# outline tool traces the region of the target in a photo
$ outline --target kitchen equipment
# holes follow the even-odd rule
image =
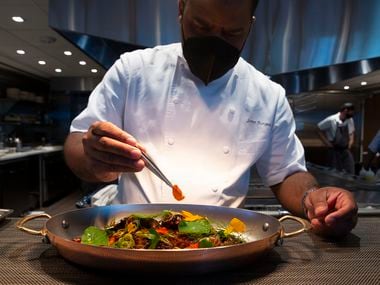
[[[142,153],[142,157],[145,163],[146,163],[146,167],[159,178],[166,184],[171,188],[173,188],[173,184],[170,181],[163,173],[150,156],[144,152],[140,152]]]
[[[153,173],[165,183],[172,189],[172,193],[176,200],[180,201],[184,199],[185,197],[182,192],[180,188],[176,185],[173,185],[169,180],[163,173],[150,156],[144,152],[142,152],[142,157],[148,169]]]
[[[16,88],[7,88],[6,90],[6,94],[7,98],[14,99],[19,99],[20,89]]]
[[[41,235],[53,245],[64,258],[81,265],[106,270],[129,270],[133,272],[157,272],[173,274],[192,273],[203,273],[227,269],[249,264],[270,250],[277,244],[281,244],[283,239],[305,232],[309,228],[307,222],[297,217],[286,216],[279,219],[243,209],[214,206],[182,204],[128,204],[89,208],[66,212],[52,217],[47,214],[43,214],[25,217],[16,224],[18,228],[32,234]],[[121,249],[88,245],[74,242],[73,238],[79,237],[88,226],[93,225],[102,228],[113,219],[117,220],[133,213],[141,213],[152,214],[161,212],[163,210],[179,211],[184,210],[207,217],[212,221],[220,222],[226,224],[234,217],[243,221],[247,227],[245,234],[248,243],[229,246],[199,249],[173,249],[169,250],[161,249]],[[42,217],[49,219],[41,230],[34,230],[23,226],[29,221]],[[289,233],[285,232],[282,222],[289,219],[296,221],[302,225],[301,229]]]
[[[0,221],[4,220],[6,218],[14,212],[14,210],[12,209],[0,209]]]

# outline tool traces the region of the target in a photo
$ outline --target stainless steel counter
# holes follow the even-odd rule
[[[38,165],[35,166],[38,167],[38,183],[39,207],[42,207],[43,204],[47,195],[46,163],[45,158],[50,155],[54,153],[63,151],[63,145],[54,145],[52,146],[40,146],[31,148],[27,147],[22,149],[23,151],[16,152],[15,149],[8,148],[0,150],[0,167],[2,164],[5,168],[7,164],[23,160],[29,159],[33,157],[38,157]]]
[[[62,151],[64,146],[60,145],[56,145],[54,146],[40,146],[32,148],[24,148],[22,151],[16,152],[16,150],[11,148],[3,149],[0,150],[0,163],[3,163],[8,162],[13,160],[26,158],[30,156],[45,154],[53,152]]]

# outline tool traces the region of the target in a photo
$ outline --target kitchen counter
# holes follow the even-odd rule
[[[24,148],[24,150],[19,152],[12,151],[9,149],[4,149],[0,150],[0,163],[7,162],[13,160],[26,158],[30,156],[45,154],[53,152],[62,151],[64,146],[60,145],[56,145],[54,146],[40,146],[32,148]]]
[[[15,224],[18,219],[10,218],[0,223],[0,284],[107,284],[111,282],[117,284],[117,279],[122,284],[143,284],[147,283],[158,284],[165,281],[169,284],[293,284],[342,284],[346,285],[369,284],[380,284],[380,217],[360,217],[357,226],[349,236],[338,242],[329,241],[309,233],[305,233],[295,237],[285,239],[283,245],[275,247],[268,255],[253,263],[249,267],[229,272],[221,272],[198,276],[176,276],[167,272],[168,276],[149,276],[142,274],[133,276],[128,272],[118,273],[102,272],[80,267],[63,259],[52,245],[42,243],[40,236],[33,236],[16,229]],[[41,228],[45,220],[35,220],[28,223],[28,227]],[[289,231],[299,226],[286,223],[286,230]]]
[[[38,180],[34,182],[37,188],[38,194],[38,207],[42,207],[44,202],[48,199],[48,181],[47,172],[51,158],[55,156],[62,156],[62,164],[63,162],[63,155],[61,155],[63,149],[63,145],[53,145],[49,146],[25,147],[22,150],[16,153],[15,148],[0,149],[0,166],[4,171],[5,175],[9,178],[11,173],[15,172],[13,176],[18,175],[17,179],[30,179],[30,177],[25,177],[21,175],[14,170],[12,170],[14,165],[24,163],[27,167],[32,168],[30,171],[35,170]],[[16,190],[10,187],[9,185],[16,182],[9,182],[8,187],[4,187],[0,182],[0,190],[8,194]],[[15,206],[3,201],[4,205],[1,207],[14,208]],[[27,185],[18,188],[35,189]],[[23,198],[29,201],[24,190],[23,192]],[[11,200],[17,201],[13,197]],[[28,190],[29,192],[33,192],[32,190]],[[15,191],[20,193],[23,191]]]

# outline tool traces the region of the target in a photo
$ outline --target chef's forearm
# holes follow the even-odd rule
[[[92,180],[90,176],[91,176],[86,168],[85,160],[85,156],[82,141],[83,133],[70,133],[66,139],[64,146],[64,152],[65,160],[70,169],[81,179],[87,181]]]
[[[354,141],[354,134],[350,134],[349,137],[349,143],[348,148],[351,149],[352,145],[353,147]]]
[[[330,141],[329,141],[324,133],[325,132],[323,132],[319,130],[318,129],[318,134],[322,141],[327,147],[331,147],[332,146]]]
[[[305,192],[306,191],[315,187],[318,187],[318,183],[314,177],[310,173],[306,172],[299,172],[293,174],[289,176],[280,184],[271,187],[273,191],[277,198],[284,208],[293,214],[300,217],[304,217],[304,211],[302,205],[302,199]]]

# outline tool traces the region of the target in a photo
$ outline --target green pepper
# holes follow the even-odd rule
[[[108,244],[108,237],[106,231],[98,228],[94,226],[89,226],[91,227],[86,228],[82,236],[81,237],[81,243],[85,244],[101,246],[107,246]]]
[[[128,233],[124,235],[114,244],[114,247],[121,248],[133,249],[135,245],[135,242],[132,235],[129,233]]]
[[[199,248],[208,248],[213,247],[213,243],[211,242],[209,238],[204,238],[200,240],[199,243]]]
[[[150,236],[150,238],[149,236],[151,242],[149,248],[150,249],[154,249],[158,246],[157,245],[160,240],[160,235],[155,231],[157,230],[151,229],[149,230]]]
[[[202,220],[188,221],[183,220],[178,224],[178,229],[181,234],[200,235],[206,235],[211,233],[212,229],[212,227],[210,223],[207,219],[200,219]]]
[[[130,216],[133,217],[137,219],[150,219],[154,218],[158,216],[158,214],[152,214],[140,213],[136,213]]]

